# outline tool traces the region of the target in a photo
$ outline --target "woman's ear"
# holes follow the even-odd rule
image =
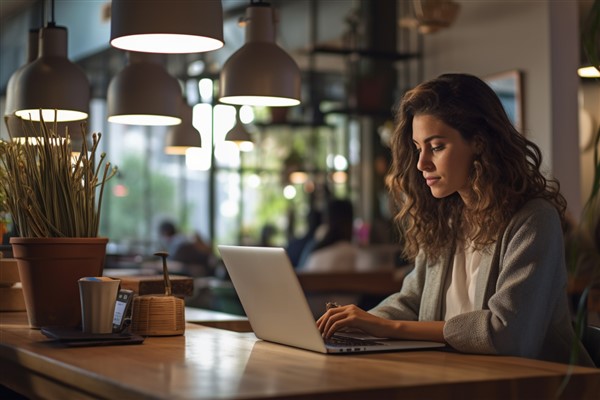
[[[473,150],[476,155],[480,155],[484,152],[485,146],[484,142],[481,136],[475,136],[472,141],[472,144]]]

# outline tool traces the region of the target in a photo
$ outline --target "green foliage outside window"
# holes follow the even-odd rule
[[[141,156],[131,155],[126,157],[120,165],[120,170],[125,171],[110,182],[109,191],[110,195],[106,205],[105,216],[101,229],[106,232],[112,242],[148,241],[153,235],[157,225],[154,216],[165,212],[174,210],[175,204],[175,187],[173,179],[157,171],[146,171],[146,162]],[[122,189],[121,196],[116,196],[118,184]]]

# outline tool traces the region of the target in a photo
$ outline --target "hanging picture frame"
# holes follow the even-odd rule
[[[522,74],[520,70],[511,70],[485,77],[484,80],[496,93],[500,99],[512,123],[519,132],[523,132],[524,126],[524,110],[523,103]]]

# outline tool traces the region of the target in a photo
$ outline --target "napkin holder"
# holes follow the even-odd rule
[[[183,299],[170,295],[144,295],[140,296],[136,296],[133,300],[131,331],[139,335],[146,336],[168,336],[183,335],[185,330],[185,318],[184,313],[185,308]]]
[[[183,299],[172,295],[171,283],[169,278],[166,260],[168,253],[164,252],[159,252],[154,254],[163,258],[163,272],[165,287],[165,295],[145,295],[137,296],[133,299],[132,312],[131,331],[136,334],[144,336],[170,336],[183,335],[185,330],[185,304]]]

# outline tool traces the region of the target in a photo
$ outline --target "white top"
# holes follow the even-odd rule
[[[477,279],[481,258],[480,252],[476,251],[469,245],[464,246],[458,245],[455,253],[450,283],[446,292],[445,321],[457,315],[473,311]]]
[[[302,269],[303,271],[320,272],[348,272],[356,270],[356,261],[358,254],[358,249],[351,242],[341,241],[315,251],[310,254],[305,265]]]

